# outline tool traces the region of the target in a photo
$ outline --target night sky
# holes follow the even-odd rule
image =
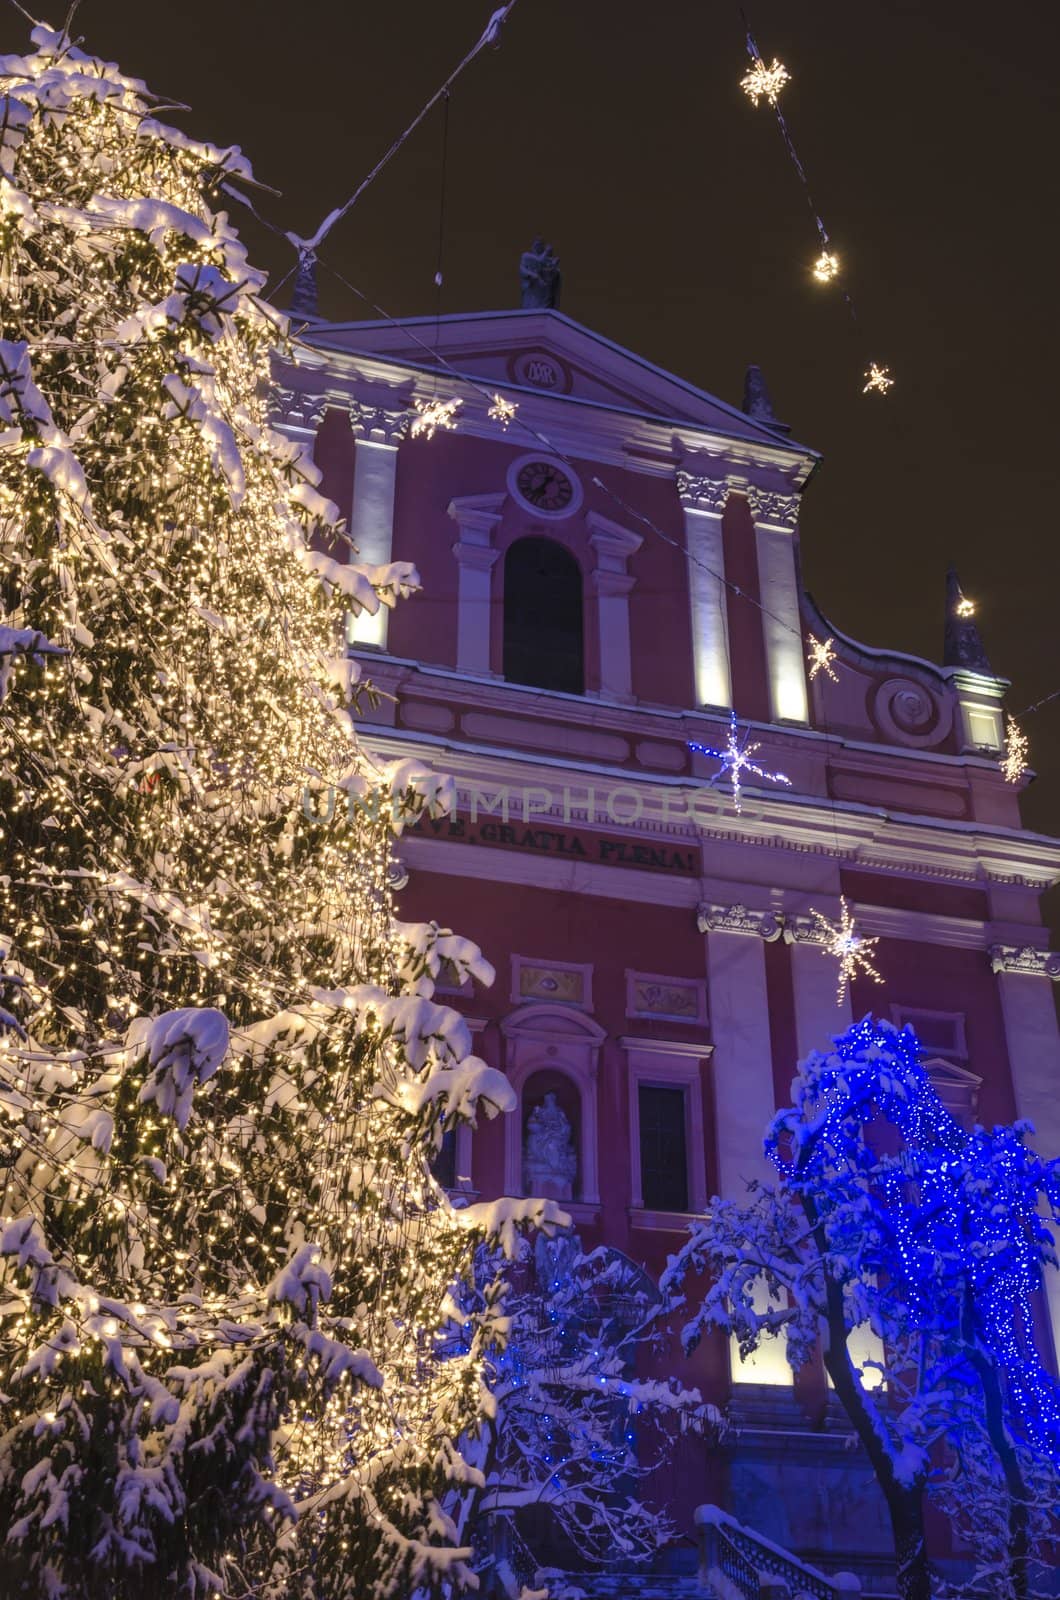
[[[804,503],[801,546],[806,583],[835,625],[865,642],[941,659],[945,565],[955,560],[996,670],[1011,679],[1014,711],[1060,686],[1055,614],[1059,581],[1055,315],[1060,230],[1055,191],[1055,7],[962,0],[757,0],[750,14],[764,57],[780,56],[793,75],[782,103],[859,311],[853,328],[838,295],[811,280],[816,241],[803,193],[767,108],[752,109],[737,85],[747,65],[736,0],[518,0],[498,51],[487,50],[458,82],[451,99],[443,246],[442,312],[518,305],[517,256],[540,231],[562,256],[565,313],[737,405],[747,363],[762,364],[779,415],[825,458]],[[86,45],[193,110],[177,120],[192,134],[245,148],[260,180],[282,191],[257,203],[282,228],[306,234],[348,194],[472,44],[492,10],[491,0],[302,0],[284,5],[195,0],[83,0],[75,24]],[[323,256],[391,314],[433,313],[441,199],[442,113],[438,108],[332,236]],[[1027,825],[1060,833],[1060,699],[1025,723],[1039,777],[1023,800]],[[239,216],[255,259],[279,277],[293,262],[289,246]],[[370,313],[322,270],[322,311],[345,320]],[[888,398],[860,396],[860,374],[871,357],[889,365],[898,381]],[[7,9],[2,48],[22,48],[23,23]]]

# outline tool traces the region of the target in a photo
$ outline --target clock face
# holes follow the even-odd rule
[[[561,513],[570,505],[574,492],[571,480],[557,467],[550,462],[530,461],[522,466],[516,479],[518,490],[525,500],[535,507],[546,512]]]

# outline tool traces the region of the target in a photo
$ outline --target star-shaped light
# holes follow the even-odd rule
[[[755,57],[752,66],[741,80],[741,86],[756,107],[761,98],[765,98],[768,103],[775,106],[781,89],[790,79],[790,72],[775,58],[768,68],[760,57]]]
[[[957,602],[955,608],[956,615],[959,619],[966,620],[974,616],[976,611],[976,603],[961,593],[960,597]]]
[[[500,423],[505,430],[515,417],[519,406],[498,393],[494,393],[487,415],[489,419]]]
[[[711,786],[727,774],[731,782],[736,813],[741,813],[741,773],[748,772],[768,782],[790,786],[792,780],[782,773],[769,771],[754,763],[751,758],[761,747],[759,743],[750,741],[750,729],[745,729],[741,738],[740,731],[735,712],[731,712],[726,746],[720,749],[689,741],[688,748],[693,752],[707,755],[720,761],[722,765],[710,780]]]
[[[837,277],[840,269],[840,264],[838,254],[824,250],[814,263],[813,275],[819,282],[826,283],[831,281]]]
[[[438,428],[449,430],[455,429],[455,413],[463,403],[461,399],[437,400],[416,400],[414,404],[417,414],[411,423],[410,433],[412,437],[424,436],[428,440],[432,438]]]
[[[860,973],[878,983],[883,982],[883,978],[873,965],[871,958],[879,941],[877,937],[863,938],[854,933],[854,920],[844,896],[840,896],[841,915],[839,922],[835,923],[811,907],[810,912],[816,923],[818,932],[824,936],[823,941],[826,951],[839,961],[837,979],[837,1005],[841,1005],[848,987],[855,976]]]
[[[836,653],[833,647],[834,639],[830,637],[824,641],[820,641],[811,632],[808,636],[809,651],[807,659],[809,664],[809,677],[811,681],[823,670],[833,682],[839,682],[838,675],[833,669],[833,664],[836,659]]]
[[[895,382],[888,367],[871,362],[865,374],[865,380],[862,393],[877,392],[885,395]]]
[[[1004,754],[1000,764],[1006,782],[1017,783],[1029,769],[1029,741],[1012,717],[1007,717]]]

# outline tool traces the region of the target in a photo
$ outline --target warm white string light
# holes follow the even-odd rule
[[[827,283],[833,280],[838,276],[840,269],[840,262],[837,253],[823,250],[815,262],[813,268],[813,274],[816,280],[822,283]]]
[[[505,431],[511,422],[515,419],[519,405],[498,393],[494,393],[487,414],[488,418],[499,423]]]
[[[771,106],[775,106],[782,88],[790,81],[790,73],[776,57],[769,66],[758,56],[739,84],[755,107],[762,98]]]
[[[886,394],[894,385],[894,380],[888,367],[880,365],[873,360],[864,374],[863,394],[874,393]]]
[[[810,912],[816,924],[818,933],[822,935],[825,950],[838,961],[837,988],[837,1005],[841,1005],[851,982],[859,973],[877,983],[882,983],[883,979],[871,960],[879,941],[878,937],[865,938],[855,934],[853,917],[845,898],[840,896],[841,915],[838,922],[834,922],[811,907]]]
[[[456,425],[455,416],[463,402],[458,397],[447,400],[416,400],[414,406],[417,414],[411,423],[410,436],[431,439],[438,429],[453,431]]]
[[[1010,715],[1006,721],[1004,752],[1000,766],[1006,782],[1014,784],[1019,782],[1029,769],[1029,741],[1014,719]]]
[[[808,636],[809,649],[807,658],[809,665],[809,677],[812,682],[822,670],[834,682],[839,682],[838,675],[832,668],[837,658],[834,648],[834,639],[830,637],[823,641],[818,640],[811,632]]]

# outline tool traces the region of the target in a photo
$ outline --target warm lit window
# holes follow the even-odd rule
[[[507,681],[576,694],[584,693],[583,595],[581,571],[573,556],[560,544],[548,538],[533,536],[517,540],[507,551],[504,566],[504,626],[503,671]]]

